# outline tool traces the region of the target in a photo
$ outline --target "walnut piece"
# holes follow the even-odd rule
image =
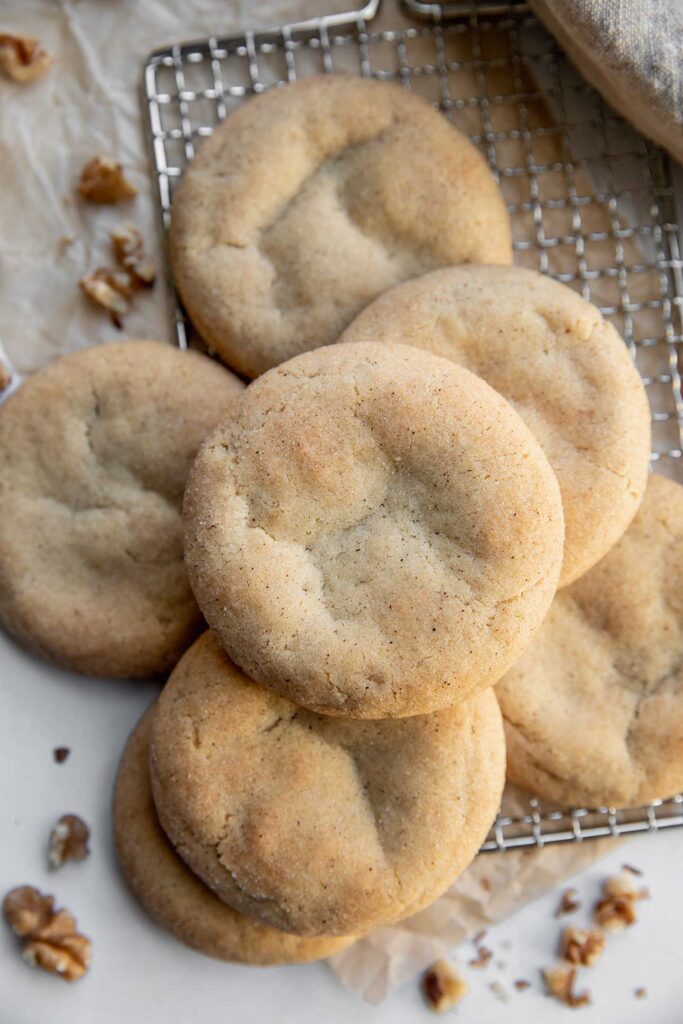
[[[80,196],[87,201],[99,204],[110,204],[132,198],[137,194],[137,190],[126,178],[121,164],[103,155],[98,155],[89,161],[82,169],[77,190]]]
[[[42,48],[37,40],[30,37],[18,36],[8,33],[0,33],[0,68],[8,77],[17,82],[26,83],[39,79],[46,72],[53,62],[54,58]]]
[[[3,361],[0,359],[0,392],[6,389],[10,384],[12,380],[12,373]]]
[[[80,861],[86,858],[89,854],[88,842],[90,833],[88,827],[80,817],[72,814],[66,814],[60,818],[50,833],[48,859],[51,867],[58,868],[68,861]]]
[[[581,1006],[590,1004],[591,1000],[590,993],[586,990],[580,993],[574,993],[574,986],[577,972],[575,967],[568,968],[561,966],[542,970],[542,974],[546,987],[547,993],[564,1004],[573,1008],[577,1008]]]
[[[122,267],[130,273],[138,284],[143,287],[153,287],[156,276],[156,269],[153,263],[145,259],[143,238],[138,229],[132,224],[123,224],[113,230],[111,234],[112,243],[115,257]]]
[[[647,997],[647,991],[645,987],[639,987],[634,990],[634,996],[639,999],[643,999]]]
[[[603,898],[596,903],[594,910],[594,916],[596,923],[609,932],[617,933],[632,925],[637,921],[637,917],[635,905],[638,900],[649,898],[649,893],[647,889],[638,886],[631,872],[610,877],[603,884]]]
[[[562,937],[562,954],[566,960],[572,963],[592,966],[601,956],[605,946],[605,937],[603,933],[598,931],[569,927],[564,930]]]
[[[125,271],[118,271],[107,268],[100,268],[86,275],[79,280],[79,286],[85,295],[93,302],[108,312],[115,326],[120,329],[122,325],[122,318],[128,310],[130,305],[130,299],[134,291],[134,285],[131,276]]]
[[[556,917],[572,913],[579,909],[581,905],[576,898],[576,888],[568,888],[563,891],[559,904],[555,912]]]
[[[462,977],[452,969],[448,962],[442,959],[435,962],[423,977],[422,986],[425,998],[430,1008],[436,1012],[442,1013],[459,1003],[468,994],[468,986]]]
[[[56,747],[53,751],[53,757],[55,762],[60,764],[67,760],[70,754],[70,748],[66,747]]]
[[[54,910],[54,897],[42,894],[32,886],[20,886],[8,893],[3,900],[3,914],[17,936],[26,940],[23,955],[27,962],[48,972],[57,974],[69,981],[77,980],[87,972],[91,962],[91,942],[87,937],[77,932],[75,918],[65,909]]]
[[[528,989],[531,984],[528,980],[524,979],[518,979],[514,981],[514,988],[518,991],[524,991]]]

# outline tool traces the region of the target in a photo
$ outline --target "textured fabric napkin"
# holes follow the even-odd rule
[[[657,142],[683,163],[683,0],[534,0],[530,0],[533,10],[554,35],[584,76],[622,116],[629,120],[644,134]]]

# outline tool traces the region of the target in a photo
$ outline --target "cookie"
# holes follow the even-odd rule
[[[269,925],[303,935],[359,933],[412,914],[445,890],[475,856],[498,810],[504,779],[504,741],[500,714],[492,687],[456,709],[399,720],[361,721],[314,715],[252,682],[227,657],[214,634],[208,631],[183,655],[160,696],[151,729],[150,766],[154,800],[162,827],[192,871],[228,905]]]
[[[158,823],[150,786],[148,765],[149,735],[153,712],[151,708],[139,722],[131,736],[121,758],[113,799],[113,821],[116,850],[122,872],[137,901],[154,921],[186,945],[215,958],[247,964],[266,965],[308,962],[329,956],[347,946],[354,940],[350,937],[326,937],[304,938],[271,928],[233,910],[212,893],[186,866],[176,854]]]
[[[535,641],[496,688],[504,715],[508,746],[508,775],[512,782],[553,801],[570,805],[626,807],[673,795],[683,789],[683,487],[665,478],[651,475],[642,504],[630,528],[612,551],[585,576],[559,593]]]
[[[167,671],[202,628],[202,620],[191,593],[183,562],[181,515],[182,496],[189,467],[202,439],[230,406],[244,386],[233,374],[204,356],[148,340],[96,346],[61,359],[28,380],[0,409],[0,621],[21,643],[61,665],[92,676],[143,677]]]
[[[185,507],[186,565],[199,606],[233,660],[251,677],[298,704],[323,713],[372,718],[422,714],[457,703],[497,681],[524,649],[546,613],[556,589],[563,547],[562,511],[558,484],[537,442],[512,407],[482,380],[451,362],[405,345],[349,344],[322,348],[291,360],[251,384],[234,408],[234,415],[220,424],[203,445],[188,480]]]
[[[650,412],[645,390],[624,343],[596,307],[562,284],[536,272],[518,267],[465,266],[436,271],[392,289],[367,307],[342,336],[342,341],[406,342],[452,360],[478,374],[512,403],[539,441],[557,477],[561,490],[565,520],[565,549],[560,585],[566,585],[586,572],[619,540],[635,514],[646,487],[650,450]]]
[[[170,256],[176,283],[190,316],[208,345],[229,365],[250,378],[302,352],[332,342],[362,308],[386,288],[432,269],[462,262],[511,263],[511,239],[507,210],[484,159],[466,138],[425,100],[394,84],[340,75],[309,78],[259,95],[239,108],[205,142],[179,185],[171,211]]]

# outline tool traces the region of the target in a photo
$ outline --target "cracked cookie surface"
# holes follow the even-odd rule
[[[26,646],[65,666],[90,675],[145,676],[167,671],[203,627],[183,565],[181,501],[189,467],[201,441],[243,389],[242,383],[227,370],[198,353],[181,352],[158,341],[101,344],[66,357],[32,376],[0,410],[0,622]]]
[[[417,912],[444,891],[474,857],[498,809],[504,778],[504,740],[499,708],[491,688],[455,709],[400,720],[364,721],[317,716],[251,682],[227,657],[214,634],[208,631],[184,654],[160,696],[152,724],[150,770],[155,803],[163,828],[186,863],[220,898],[239,911],[274,926],[302,935],[359,933]]]
[[[234,910],[216,896],[193,874],[174,850],[158,822],[149,780],[149,735],[154,708],[150,708],[141,719],[129,739],[120,761],[113,799],[113,827],[118,860],[127,883],[140,904],[153,920],[181,941],[207,955],[225,960],[257,965],[301,963],[326,957],[346,947],[354,940],[350,937],[325,937],[303,938],[264,925]]]
[[[642,505],[626,534],[601,562],[577,582],[559,592],[533,644],[495,688],[504,714],[508,748],[508,779],[524,788],[553,801],[578,806],[632,806],[673,795],[683,789],[683,487],[663,477],[651,474]]]
[[[299,704],[324,713],[366,718],[420,714],[460,702],[500,678],[539,627],[555,592],[562,554],[563,528],[559,486],[539,445],[511,406],[479,378],[450,362],[406,345],[362,344],[328,346],[295,358],[254,381],[202,447],[191,472],[184,505],[186,565],[200,608],[233,660],[251,677]]]
[[[595,307],[564,285],[536,272],[519,267],[465,266],[436,271],[389,290],[364,310],[342,336],[341,341],[404,342],[453,360],[480,376],[511,402],[537,438],[559,480],[565,517],[565,549],[560,587],[578,578],[607,553],[625,531],[636,512],[646,487],[650,450],[650,411],[642,381],[621,338]]]
[[[437,267],[466,262],[510,263],[511,255],[510,226],[504,202],[483,157],[470,142],[425,100],[394,84],[340,75],[311,78],[269,91],[240,106],[204,143],[183,177],[173,201],[170,252],[175,279],[190,316],[207,343],[231,366],[250,378],[302,352],[333,341],[363,307],[386,288]]]

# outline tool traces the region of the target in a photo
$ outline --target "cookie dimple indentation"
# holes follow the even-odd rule
[[[207,632],[186,654],[170,677],[155,713],[150,760],[155,801],[165,831],[194,872],[228,904],[260,920],[302,934],[345,933],[395,919],[443,889],[474,855],[495,811],[503,782],[503,740],[499,710],[491,692],[480,694],[462,708],[394,721],[357,721],[318,715],[283,700],[247,679],[225,655],[214,634]]]
[[[186,505],[186,548],[194,589],[208,622],[219,632],[228,652],[256,679],[301,704],[317,710],[374,716],[426,712],[492,683],[550,600],[561,552],[562,519],[558,486],[538,446],[513,410],[476,377],[450,363],[403,346],[353,345],[316,350],[253,382],[237,415],[208,440],[196,463]]]

